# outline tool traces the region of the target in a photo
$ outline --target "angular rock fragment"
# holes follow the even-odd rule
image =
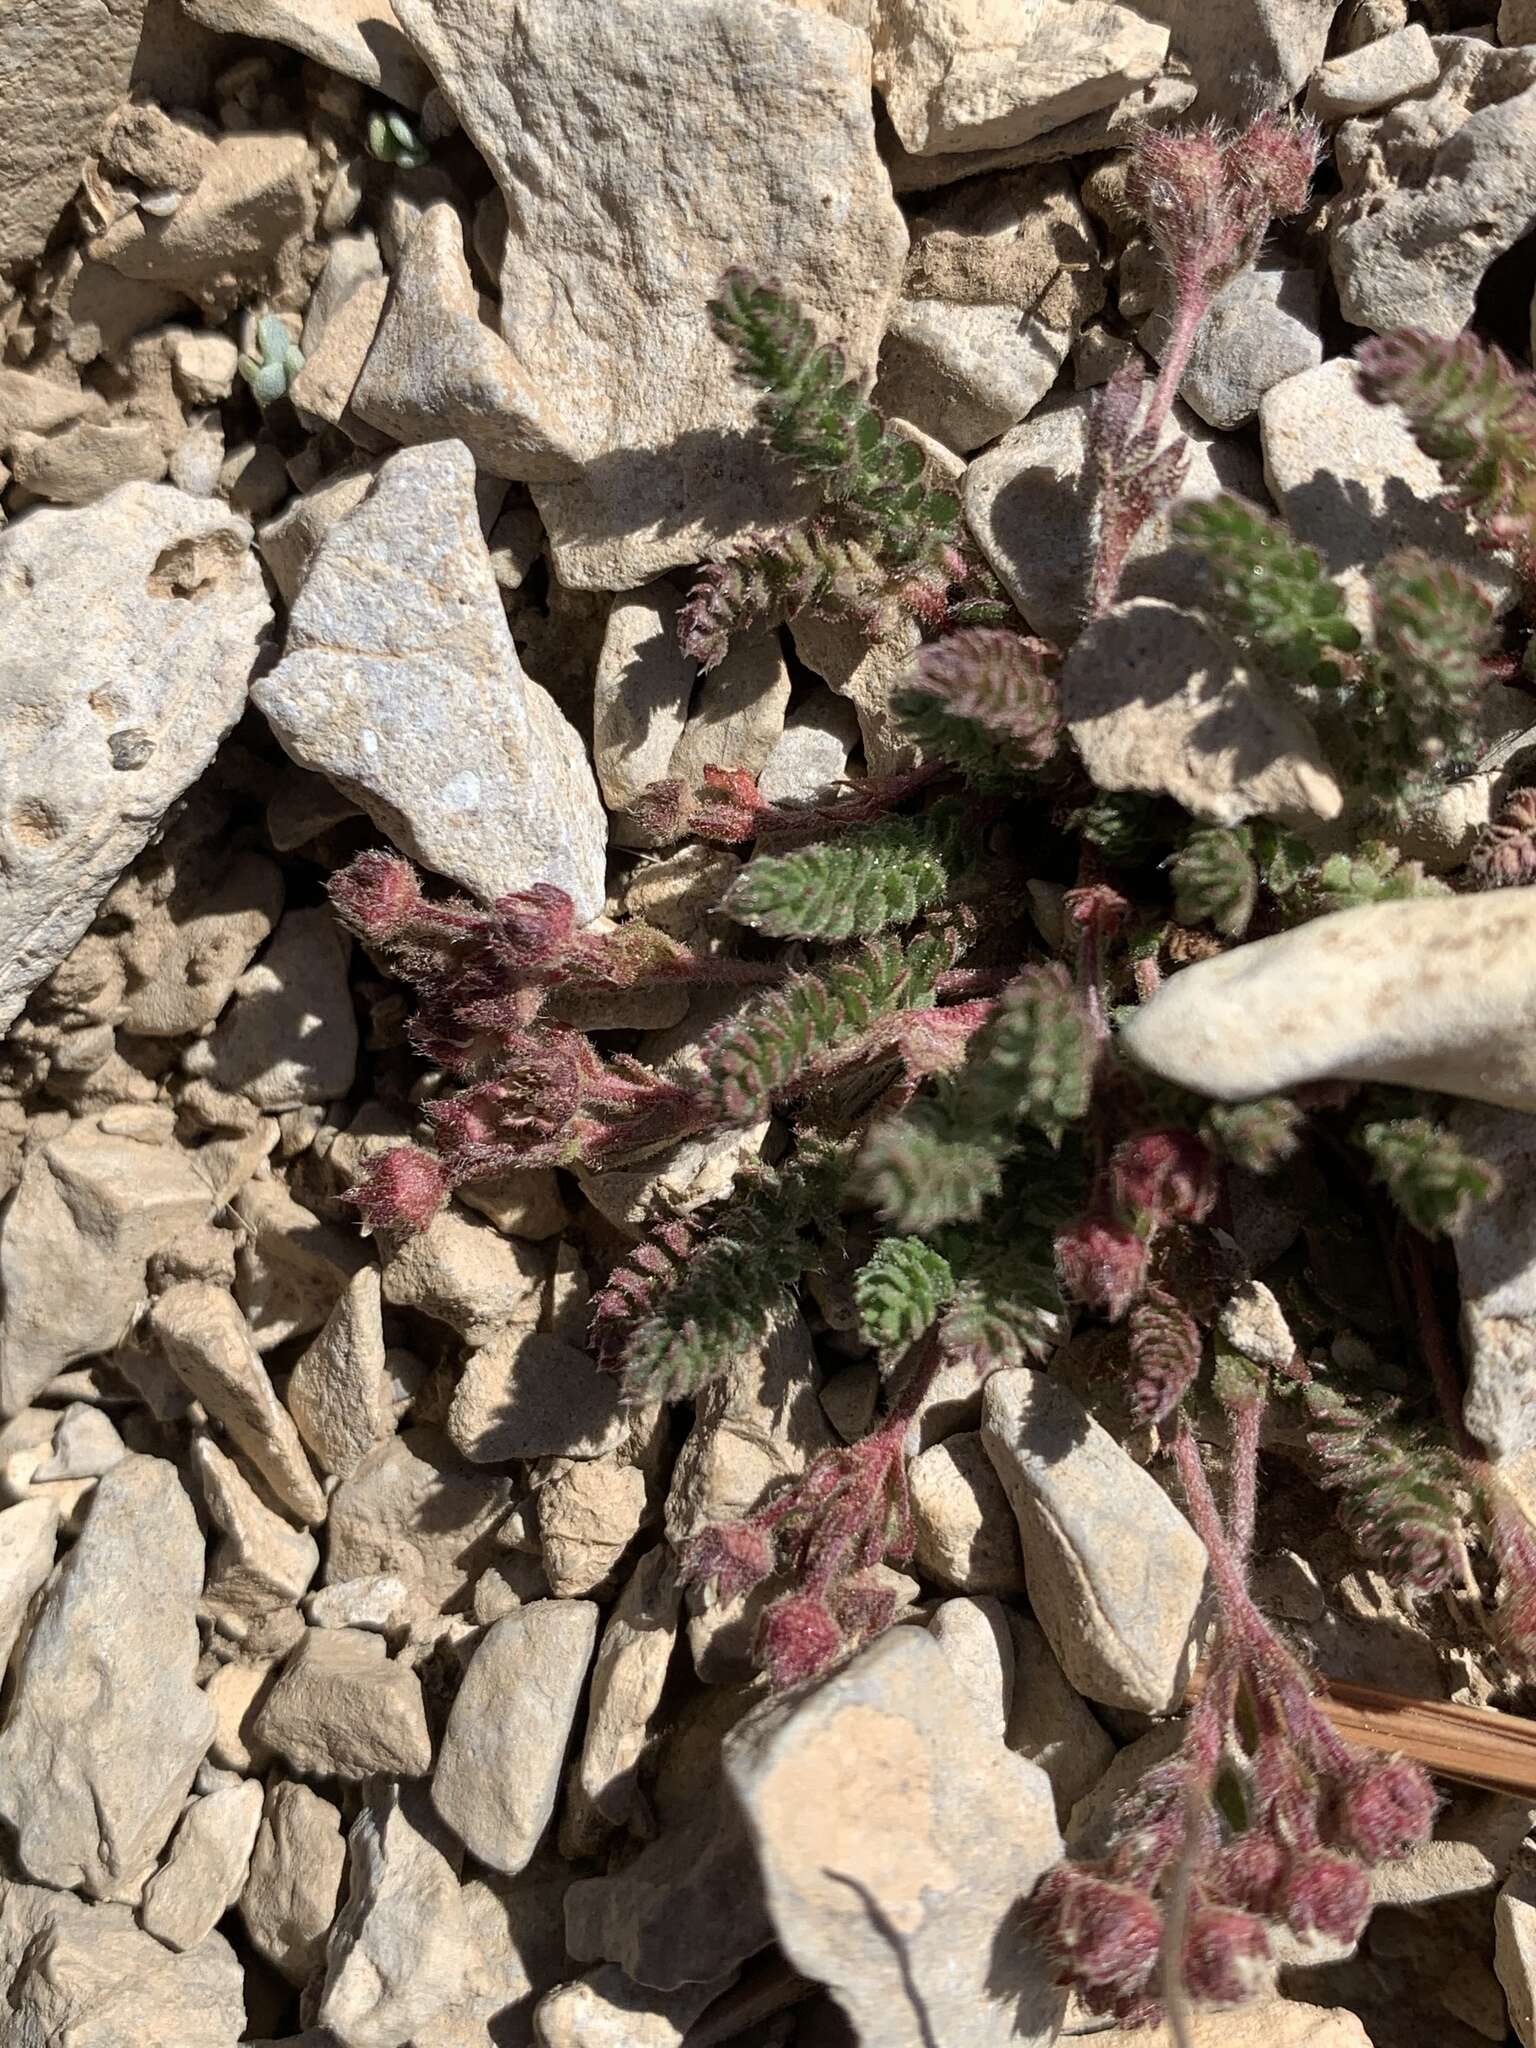
[[[418,1426],[379,1445],[364,1456],[331,1495],[324,1577],[327,1584],[380,1574],[393,1574],[417,1589],[435,1610],[456,1604],[495,1553],[494,1533],[510,1502],[510,1483],[506,1478],[467,1470],[451,1443],[436,1430]]]
[[[916,1542],[915,1559],[923,1575],[944,1587],[970,1594],[1017,1593],[1025,1590],[1023,1563],[1007,1499],[978,1433],[965,1431],[931,1447],[910,1463],[908,1477]]]
[[[1217,8],[1202,0],[1141,0],[1138,11],[1169,30],[1169,55],[1190,72],[1198,89],[1191,120],[1214,120],[1233,125],[1251,120],[1258,112],[1283,105],[1298,93],[1323,58],[1336,8],[1333,0],[1226,0]]]
[[[549,1256],[520,1241],[506,1239],[494,1227],[450,1206],[434,1216],[425,1228],[406,1237],[398,1233],[387,1243],[382,1285],[384,1300],[394,1306],[414,1308],[453,1328],[472,1345],[482,1346],[515,1329],[530,1330],[537,1319],[548,1274]]]
[[[542,1555],[551,1591],[564,1599],[584,1595],[603,1587],[640,1530],[646,1514],[645,1475],[620,1452],[596,1458],[552,1460],[536,1496]]]
[[[425,1717],[420,1680],[403,1665],[388,1658],[383,1637],[356,1629],[307,1629],[255,1717],[254,1729],[259,1739],[300,1773],[355,1782],[377,1774],[418,1778],[431,1769],[432,1747]]]
[[[191,1950],[205,1940],[244,1887],[263,1806],[262,1787],[250,1781],[220,1789],[192,1802],[182,1819],[164,1862],[147,1886],[139,1918],[145,1930],[171,1949]]]
[[[513,1328],[471,1354],[456,1388],[446,1421],[447,1433],[470,1463],[495,1463],[552,1455],[592,1458],[616,1449],[628,1433],[628,1417],[619,1409],[618,1382],[585,1352],[554,1337]]]
[[[232,997],[212,1035],[189,1046],[183,1058],[184,1070],[271,1113],[345,1097],[355,1075],[358,1039],[347,975],[349,942],[326,905],[288,910],[261,959],[236,981]]]
[[[33,1595],[43,1585],[53,1567],[60,1511],[56,1502],[47,1498],[19,1502],[0,1513],[0,1678],[3,1678]]]
[[[659,1545],[640,1560],[605,1623],[594,1662],[587,1720],[575,1783],[596,1814],[611,1825],[644,1833],[651,1816],[636,1775],[648,1739],[650,1718],[658,1708],[679,1629],[680,1592],[674,1559],[668,1547]]]
[[[323,1470],[344,1479],[370,1450],[393,1435],[394,1423],[388,1379],[379,1272],[374,1266],[361,1267],[336,1302],[321,1331],[301,1355],[290,1374],[284,1398],[302,1437]]]
[[[1458,1140],[1476,1157],[1487,1161],[1500,1176],[1501,1188],[1491,1201],[1476,1204],[1454,1235],[1462,1307],[1461,1322],[1467,1381],[1463,1406],[1464,1424],[1496,1459],[1512,1459],[1536,1446],[1536,1117],[1468,1103],[1454,1110],[1449,1123]]]
[[[99,1897],[136,1899],[175,1823],[213,1734],[214,1712],[195,1684],[198,1644],[195,1609],[203,1585],[203,1544],[192,1507],[172,1465],[135,1454],[121,1462],[98,1483],[84,1528],[53,1583],[26,1645],[7,1722],[0,1734],[0,1815],[13,1829],[21,1868],[37,1881]]]
[[[0,712],[9,740],[0,763],[0,1028],[11,1022],[31,989],[70,951],[118,875],[149,841],[169,807],[200,774],[243,709],[249,677],[271,614],[247,525],[213,500],[194,498],[170,486],[133,483],[80,510],[41,509],[0,533],[0,597],[6,616],[6,644],[0,659]]]
[[[417,109],[430,86],[430,78],[402,37],[389,0],[183,0],[189,16],[219,31],[285,44],[333,70],[375,88],[408,107]]]
[[[583,923],[602,907],[606,826],[593,777],[578,736],[543,690],[523,674],[505,619],[476,509],[474,460],[462,443],[450,440],[403,450],[386,461],[369,496],[321,540],[291,614],[284,658],[256,687],[253,696],[292,758],[334,780],[408,854],[487,900],[543,881],[567,890]]]
[[[275,1608],[296,1606],[319,1567],[319,1547],[309,1531],[295,1529],[265,1505],[231,1460],[207,1436],[198,1436],[193,1442],[193,1460],[209,1516],[221,1534],[210,1562],[203,1609],[216,1617],[235,1615],[250,1620]]]
[[[268,1786],[238,1910],[254,1947],[291,1985],[304,1986],[324,1960],[326,1940],[336,1916],[339,1893],[347,1859],[340,1814],[334,1805],[307,1786],[278,1776]]]

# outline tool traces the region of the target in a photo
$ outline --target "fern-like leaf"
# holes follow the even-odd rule
[[[1499,1175],[1489,1163],[1468,1152],[1451,1131],[1426,1116],[1364,1122],[1356,1136],[1372,1160],[1377,1180],[1384,1184],[1393,1201],[1413,1227],[1431,1236],[1457,1228],[1474,1207],[1492,1198],[1499,1190]]]
[[[953,633],[921,649],[912,672],[893,698],[893,708],[922,754],[949,762],[979,788],[1007,787],[1046,765],[1057,750],[1062,727],[1057,692],[1049,672],[1049,651],[1042,642],[999,629],[974,628]]]
[[[889,817],[849,831],[832,841],[812,843],[787,853],[758,855],[739,875],[723,899],[723,908],[735,919],[771,936],[838,940],[881,932],[891,926],[908,923],[949,896],[957,875],[969,864],[970,841],[959,805],[947,800],[920,817]]]
[[[1477,751],[1476,710],[1494,640],[1494,623],[1490,603],[1469,575],[1412,550],[1387,559],[1373,575],[1374,650],[1367,663],[1355,714],[1360,782],[1391,810],[1400,811],[1422,796],[1426,777]]]
[[[1360,646],[1360,634],[1347,616],[1342,588],[1325,572],[1315,550],[1295,538],[1286,526],[1235,497],[1223,496],[1179,510],[1173,521],[1175,535],[1201,553],[1221,607],[1231,627],[1281,673],[1308,681],[1334,684],[1342,678],[1337,657],[1352,654]]]
[[[1213,1152],[1252,1173],[1263,1175],[1274,1171],[1292,1157],[1299,1147],[1304,1116],[1299,1107],[1287,1097],[1277,1095],[1231,1104],[1211,1104],[1200,1120],[1198,1136]]]
[[[1246,930],[1257,902],[1258,876],[1251,853],[1251,836],[1245,829],[1214,826],[1194,830],[1169,866],[1174,886],[1175,914],[1182,924],[1210,921],[1223,934],[1237,938]]]
[[[853,1288],[862,1334],[879,1351],[895,1353],[912,1344],[928,1330],[953,1293],[955,1282],[948,1263],[940,1253],[916,1237],[897,1236],[883,1239],[854,1279]]]
[[[1336,1389],[1314,1379],[1301,1390],[1310,1424],[1307,1441],[1325,1485],[1340,1492],[1340,1516],[1365,1556],[1379,1563],[1392,1578],[1427,1593],[1442,1590],[1458,1581],[1463,1550],[1457,1463],[1447,1448],[1401,1426],[1394,1403],[1354,1403]]]

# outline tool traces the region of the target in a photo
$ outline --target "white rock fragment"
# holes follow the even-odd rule
[[[336,1915],[346,1856],[340,1813],[333,1804],[305,1785],[276,1776],[268,1787],[238,1908],[254,1948],[291,1984],[301,1986],[308,1982],[324,1959],[326,1939]]]
[[[924,1576],[949,1589],[970,1594],[1021,1593],[1025,1586],[1023,1562],[1007,1497],[977,1432],[965,1432],[946,1438],[911,1461],[908,1476],[918,1565]]]
[[[520,480],[556,481],[574,474],[576,433],[559,418],[559,391],[530,391],[519,363],[499,334],[482,320],[479,299],[465,254],[462,221],[453,205],[442,200],[427,208],[406,242],[392,275],[390,298],[351,397],[354,410],[364,420],[402,445],[456,438],[468,447],[481,474]]]
[[[1474,1205],[1454,1238],[1460,1287],[1463,1352],[1468,1370],[1462,1420],[1495,1458],[1513,1458],[1536,1446],[1536,1117],[1468,1103],[1452,1112],[1451,1130],[1474,1156],[1487,1161],[1500,1176],[1500,1189],[1491,1201]]]
[[[1221,1309],[1217,1326],[1224,1340],[1243,1357],[1260,1366],[1279,1371],[1288,1371],[1297,1356],[1297,1347],[1275,1293],[1262,1282],[1249,1281],[1242,1284]]]
[[[253,1721],[257,1737],[299,1773],[353,1782],[378,1774],[420,1778],[431,1768],[432,1750],[419,1679],[401,1663],[389,1659],[383,1637],[356,1629],[306,1629]]]
[[[508,1479],[466,1470],[454,1447],[435,1429],[413,1428],[369,1451],[330,1496],[325,1573],[326,1584],[390,1573],[417,1589],[434,1610],[455,1605],[494,1554],[494,1531],[510,1503]]]
[[[860,740],[858,721],[852,706],[826,689],[812,694],[787,715],[784,729],[758,776],[759,794],[770,803],[807,803],[828,801],[837,794],[846,776],[849,760]]]
[[[136,1898],[172,1828],[213,1734],[214,1713],[195,1683],[198,1643],[195,1615],[203,1580],[203,1545],[195,1515],[173,1467],[161,1460],[130,1455],[99,1481],[83,1530],[50,1588],[21,1660],[8,1720],[0,1738],[0,1815],[13,1827],[21,1869],[37,1881],[102,1897]]]
[[[603,1588],[640,1530],[647,1508],[645,1475],[621,1453],[612,1453],[595,1459],[552,1459],[536,1496],[541,1552],[551,1592],[563,1599],[579,1597]]]
[[[1323,63],[1309,80],[1304,102],[1305,113],[1325,122],[1374,111],[1437,83],[1441,69],[1432,38],[1421,23],[1415,22]]]
[[[389,1785],[356,1819],[348,1836],[349,1878],[346,1902],[332,1932],[317,2018],[345,2048],[397,2048],[426,2037],[431,2023],[460,2002],[471,1961],[466,1914],[451,1845],[420,1791]]]
[[[928,1631],[965,1687],[979,1721],[997,1741],[1005,1738],[1016,1675],[1016,1657],[1008,1610],[993,1596],[947,1598],[938,1606],[928,1624]]]
[[[1251,120],[1259,111],[1280,106],[1295,97],[1324,56],[1336,7],[1331,0],[1226,0],[1218,7],[1205,0],[1143,0],[1138,11],[1167,27],[1170,37],[1169,54],[1179,69],[1188,68],[1198,89],[1191,121],[1214,120],[1236,126]]]
[[[1529,1854],[1521,1858],[1501,1889],[1495,1907],[1495,1938],[1494,1967],[1507,1999],[1509,2019],[1522,2048],[1532,2048],[1536,2041],[1536,1868]]]
[[[372,87],[412,109],[419,107],[432,81],[401,35],[389,0],[187,0],[186,11],[192,18],[220,31],[285,44],[331,69]]]
[[[672,567],[716,553],[732,534],[790,517],[795,497],[747,428],[753,402],[709,328],[706,292],[732,262],[772,276],[840,338],[855,376],[870,366],[897,282],[906,236],[873,140],[869,39],[850,25],[766,0],[687,0],[661,11],[642,0],[396,0],[400,22],[499,183],[510,219],[502,268],[502,329],[531,389],[564,401],[584,468],[571,482],[534,486],[562,582],[585,588],[629,589]]]
[[[541,1999],[533,2015],[538,2048],[682,2048],[691,2025],[732,1980],[728,1977],[664,1992],[639,1988],[617,1966],[609,1964],[590,1973],[588,1977],[556,1987]]]
[[[242,1236],[236,1252],[235,1296],[251,1327],[258,1350],[264,1353],[320,1329],[355,1277],[371,1260],[353,1225],[326,1222],[292,1196],[286,1184],[276,1176],[251,1178],[236,1197],[232,1208]],[[297,1112],[312,1130],[321,1120],[318,1105]]]
[[[60,1512],[57,1502],[44,1498],[21,1501],[0,1512],[0,1676],[2,1680],[34,1594],[42,1587],[53,1567]]]
[[[1044,1631],[1029,1617],[1012,1610],[1007,1616],[1015,1651],[1014,1678],[1006,1734],[1007,1747],[1042,1769],[1050,1781],[1058,1816],[1064,1828],[1075,1804],[1093,1789],[1116,1756],[1116,1744],[1065,1675]]]
[[[349,1091],[356,1069],[358,1039],[347,974],[350,942],[327,905],[288,910],[263,956],[236,981],[232,999],[210,1037],[194,1042],[183,1056],[183,1069],[270,1112],[337,1100]]]
[[[1157,1482],[1092,1418],[1066,1387],[1029,1368],[993,1373],[984,1387],[982,1435],[1018,1520],[1031,1607],[1069,1681],[1091,1701],[1161,1714],[1177,1704],[1189,1675],[1191,1636],[1205,1581],[1205,1551],[1196,1534]]]
[[[471,1218],[451,1205],[437,1213],[424,1229],[387,1244],[382,1283],[383,1299],[393,1306],[414,1308],[452,1327],[472,1345],[485,1345],[511,1328],[530,1329],[537,1320],[548,1275],[549,1256],[518,1240],[504,1238],[491,1224]]]
[[[474,460],[462,443],[450,440],[403,450],[386,461],[369,496],[321,540],[291,614],[284,658],[252,694],[292,758],[337,782],[405,852],[487,900],[538,882],[553,883],[569,892],[584,923],[603,905],[606,828],[596,786],[578,736],[546,693],[524,675],[505,620],[476,506]]]
[[[246,852],[230,858],[225,847],[209,848],[207,856],[178,866],[165,880],[171,885],[163,898],[132,906],[138,911],[122,950],[129,977],[122,1027],[130,1035],[163,1038],[202,1031],[216,1021],[258,948],[271,937],[283,905],[283,881],[278,867],[260,853]],[[112,900],[115,909],[126,890],[118,890]]]
[[[1380,903],[1333,914],[1179,971],[1129,1022],[1122,1039],[1130,1054],[1165,1078],[1219,1100],[1241,1101],[1320,1078],[1375,1080],[1431,1089],[1526,1112],[1536,1111],[1536,1048],[1528,1024],[1536,993],[1536,893],[1508,889],[1489,894]]]
[[[1288,1999],[1266,1999],[1235,2011],[1205,2011],[1194,2017],[1190,2033],[1190,2048],[1372,2048],[1372,2039],[1357,2014],[1345,2008],[1327,2008]],[[1111,2027],[1093,2034],[1094,2048],[1145,2048],[1147,2029]]]
[[[875,80],[904,148],[919,154],[1009,147],[1108,107],[1160,72],[1168,45],[1167,31],[1131,8],[1094,0],[913,0],[884,0],[875,29]]]
[[[1433,39],[1442,66],[1437,90],[1407,98],[1378,117],[1347,122],[1334,138],[1342,189],[1332,212],[1329,237],[1332,269],[1345,319],[1380,333],[1406,325],[1453,337],[1472,320],[1477,290],[1490,264],[1530,230],[1536,211],[1536,56],[1529,46],[1503,50],[1473,35]]]
[[[272,1488],[277,1498],[302,1521],[314,1526],[326,1518],[326,1497],[314,1476],[291,1418],[278,1399],[237,1305],[224,1290],[201,1282],[183,1282],[168,1290],[154,1305],[149,1324],[172,1369]]]
[[[1200,326],[1179,386],[1181,401],[1210,426],[1229,431],[1252,417],[1268,390],[1323,363],[1318,284],[1311,270],[1299,264],[1270,260],[1244,271],[1217,292]],[[1158,304],[1137,331],[1141,346],[1161,362],[1168,332],[1167,294],[1159,279]],[[1126,309],[1127,256],[1121,267],[1121,305]]]
[[[1167,794],[1198,816],[1229,825],[1260,813],[1298,822],[1338,817],[1344,798],[1295,695],[1243,665],[1233,644],[1199,617],[1152,597],[1112,606],[1092,621],[1073,646],[1060,675],[1061,710],[1092,781],[1098,788]]]
[[[323,1470],[344,1479],[373,1447],[393,1435],[393,1415],[387,1375],[379,1269],[370,1265],[359,1269],[335,1303],[322,1329],[296,1362],[287,1384],[284,1398],[301,1436]]]
[[[586,1725],[576,1779],[580,1792],[603,1821],[639,1833],[647,1832],[652,1818],[638,1782],[638,1767],[650,1734],[650,1721],[659,1704],[679,1629],[680,1595],[674,1558],[667,1547],[659,1544],[640,1559],[603,1627],[593,1667]]]
[[[74,946],[122,869],[146,846],[170,806],[201,773],[243,709],[249,677],[271,614],[246,523],[215,501],[191,497],[171,486],[128,484],[83,510],[40,509],[0,532],[0,600],[7,619],[0,660],[0,711],[9,740],[0,763],[0,1028],[12,1021],[29,993]]]
[[[189,1950],[203,1942],[243,1890],[263,1809],[263,1790],[258,1782],[242,1782],[193,1801],[183,1816],[164,1862],[147,1886],[139,1918],[146,1931],[172,1949]]]
[[[619,1383],[585,1352],[552,1336],[513,1328],[470,1354],[445,1420],[447,1433],[470,1463],[496,1463],[552,1455],[592,1458],[616,1449],[628,1434],[629,1417],[619,1409]]]
[[[192,1458],[209,1516],[221,1534],[210,1561],[203,1610],[216,1617],[234,1615],[250,1620],[278,1608],[295,1606],[319,1569],[319,1547],[308,1530],[295,1529],[261,1500],[234,1463],[206,1435],[193,1439]]]
[[[939,1646],[922,1630],[899,1627],[816,1687],[759,1707],[726,1739],[726,1771],[753,1833],[776,1935],[793,1965],[828,1986],[861,2037],[887,2048],[1018,2048],[1043,2048],[1057,2037],[1064,2002],[1037,1950],[1002,1933],[1017,1900],[1061,1854],[1046,1778],[989,1735]]]
[[[588,1601],[554,1599],[529,1603],[490,1627],[472,1658],[450,1713],[430,1791],[436,1812],[479,1862],[511,1875],[530,1863],[553,1813],[562,1769],[596,1640],[599,1609]]]

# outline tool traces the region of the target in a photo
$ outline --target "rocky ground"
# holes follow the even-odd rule
[[[0,2041],[22,2048],[844,2048],[993,2048],[1057,2038],[1061,2001],[1011,1918],[1018,1897],[1170,1740],[1205,1556],[1135,1442],[1090,1424],[1076,1396],[1092,1345],[1067,1347],[1055,1373],[945,1374],[909,1442],[918,1545],[896,1629],[806,1699],[765,1700],[740,1609],[679,1591],[673,1546],[870,1424],[879,1380],[830,1287],[690,1410],[625,1409],[585,1354],[587,1298],[659,1199],[696,1209],[772,1134],[683,1146],[650,1173],[527,1171],[464,1195],[414,1239],[364,1238],[344,1197],[362,1164],[412,1131],[436,1080],[404,1046],[402,994],[335,922],[323,886],[343,860],[385,840],[480,899],[552,880],[588,919],[637,913],[703,947],[735,943],[711,913],[735,855],[648,852],[633,801],[654,780],[738,767],[786,803],[904,765],[887,698],[914,645],[811,619],[743,643],[700,683],[673,630],[693,564],[796,507],[702,310],[728,263],[780,278],[960,489],[978,545],[1035,632],[1070,639],[1087,588],[1089,395],[1133,349],[1160,352],[1165,287],[1120,205],[1119,150],[1145,121],[1237,117],[1296,100],[1327,126],[1322,201],[1218,302],[1182,384],[1192,495],[1269,496],[1338,574],[1420,541],[1509,593],[1398,420],[1360,398],[1344,356],[1362,328],[1484,326],[1525,358],[1536,217],[1536,6],[1393,0],[394,0],[55,0],[0,13],[0,1029]],[[1519,1801],[1459,1792],[1431,1845],[1391,1869],[1359,1956],[1296,1955],[1277,2003],[1202,2025],[1205,2048],[1451,2048],[1536,2038],[1536,1878]],[[1201,739],[1176,692],[1207,656],[1167,629],[1185,570],[1155,526],[1137,543],[1122,612],[1079,645],[1069,721],[1095,779],[1176,796],[1206,817],[1339,809],[1325,766],[1255,692],[1237,733]],[[1494,1683],[1455,1611],[1409,1611],[1281,1460],[1260,1540],[1260,1593],[1331,1676],[1481,1704]],[[1402,1077],[1443,1085],[1448,989],[1394,1013],[1389,961],[1311,958],[1304,927],[1286,969],[1223,1000],[1281,1020],[1255,1049],[1212,1007],[1162,1026],[1199,1072],[1223,1057],[1252,1094],[1394,1055]],[[1467,1107],[1514,1173],[1463,1258],[1474,1427],[1506,1455],[1535,1444],[1527,1115]],[[1456,919],[1510,1103],[1533,1106],[1527,1000],[1503,897],[1423,905],[1425,959]],[[1487,760],[1419,819],[1419,857],[1453,866],[1536,735],[1528,696],[1497,691]],[[578,1021],[611,1047],[685,1060],[719,1002],[623,994]],[[1262,1266],[1307,1227],[1305,1194],[1253,1197],[1243,1247]],[[1310,1242],[1311,1281],[1371,1328],[1369,1287],[1327,1234]],[[1114,694],[1128,661],[1173,685],[1143,723]],[[1256,1284],[1230,1314],[1260,1346],[1275,1300]]]

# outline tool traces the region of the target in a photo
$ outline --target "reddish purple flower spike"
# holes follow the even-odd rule
[[[1217,1200],[1218,1184],[1214,1157],[1196,1135],[1183,1131],[1152,1131],[1123,1141],[1114,1151],[1110,1165],[1111,1197],[1119,1218],[1145,1235],[1171,1221],[1202,1223],[1210,1214]]]
[[[1431,1783],[1421,1766],[1405,1758],[1394,1758],[1385,1762],[1365,1764],[1357,1777],[1340,1791],[1335,1808],[1333,1834],[1341,1845],[1355,1852],[1365,1863],[1373,1865],[1400,1854],[1429,1839],[1438,1802]]]
[[[441,1207],[451,1191],[451,1180],[442,1162],[415,1146],[394,1147],[373,1160],[346,1198],[358,1207],[365,1225],[372,1229],[402,1228],[414,1231],[424,1228]]]
[[[749,1521],[711,1525],[700,1532],[683,1547],[680,1562],[680,1580],[684,1585],[714,1579],[719,1600],[726,1602],[760,1583],[774,1572],[777,1560],[771,1537],[761,1526]]]
[[[1213,1905],[1196,1907],[1190,1914],[1184,1937],[1183,1962],[1185,1986],[1193,2000],[1221,2005],[1242,2003],[1256,1991],[1271,1949],[1264,1925],[1253,1915],[1238,1909]]]
[[[812,1594],[790,1594],[773,1603],[763,1614],[756,1646],[757,1661],[764,1667],[774,1691],[780,1691],[822,1672],[844,1651],[844,1636],[835,1618],[824,1603]]]
[[[1252,187],[1260,194],[1271,217],[1288,218],[1305,208],[1321,150],[1321,131],[1311,119],[1299,120],[1287,114],[1268,112],[1260,117],[1228,143],[1223,154],[1228,178]]]
[[[1320,1850],[1297,1858],[1284,1873],[1273,1907],[1294,1933],[1304,1936],[1314,1931],[1337,1941],[1352,1943],[1358,1939],[1368,1919],[1372,1903],[1372,1888],[1368,1874],[1359,1863]]]
[[[1110,1321],[1117,1321],[1145,1289],[1149,1250],[1143,1238],[1108,1218],[1088,1216],[1058,1235],[1055,1242],[1056,1261],[1061,1284],[1067,1296],[1103,1313]]]
[[[1141,1996],[1156,1969],[1163,1932],[1162,1916],[1145,1892],[1131,1885],[1111,1882],[1093,1872],[1064,1862],[1046,1873],[1037,1884],[1028,1903],[1027,1918],[1046,1951],[1060,1966],[1061,1979],[1077,1986],[1093,2011],[1110,2011]]]
[[[415,872],[405,859],[382,850],[372,850],[362,853],[330,879],[329,895],[343,921],[365,941],[381,943],[402,935],[420,912],[423,900]]]
[[[1251,1831],[1238,1836],[1222,1850],[1213,1869],[1210,1885],[1211,1893],[1251,1912],[1263,1915],[1272,1912],[1274,1898],[1287,1864],[1286,1852],[1270,1833]]]

